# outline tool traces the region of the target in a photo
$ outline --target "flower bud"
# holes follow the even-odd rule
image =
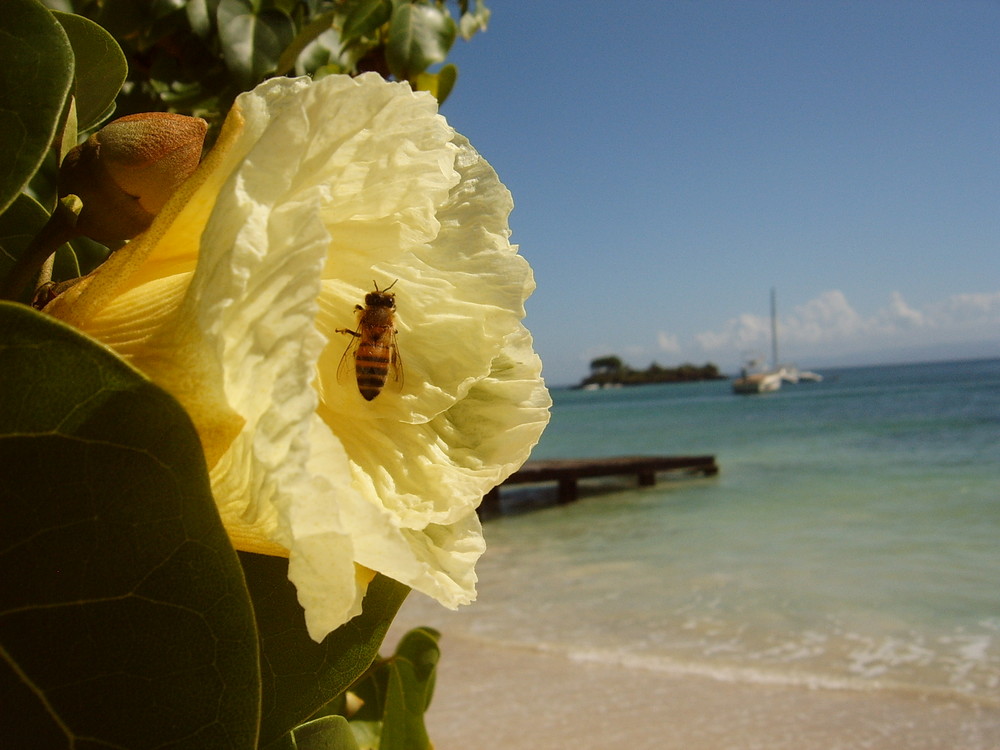
[[[145,230],[176,188],[194,171],[199,162],[207,125],[203,119],[167,113],[144,113],[123,117],[113,121],[68,153],[60,168],[59,196],[74,194],[81,198],[83,206],[77,225],[82,234],[106,245],[117,245]]]

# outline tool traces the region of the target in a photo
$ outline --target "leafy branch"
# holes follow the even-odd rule
[[[393,656],[380,660],[377,649],[409,589],[381,575],[371,581],[361,614],[319,643],[311,641],[283,558],[236,554],[218,517],[199,438],[187,414],[173,398],[94,341],[24,305],[0,301],[0,508],[0,566],[5,582],[0,601],[0,745],[19,747],[72,747],[81,742],[123,747],[335,748],[429,749],[423,718],[433,691],[438,635],[422,628],[404,638]],[[153,112],[183,113],[219,122],[237,94],[271,75],[323,75],[376,70],[445,99],[456,81],[456,68],[443,63],[453,43],[485,29],[490,15],[482,0],[458,0],[456,21],[445,0],[50,0],[5,0],[0,27],[7,41],[0,48],[0,130],[0,285],[9,299],[29,301],[40,282],[68,282],[101,264],[116,241],[88,239],[77,221],[102,201],[59,185],[60,165],[113,115]],[[350,691],[362,699],[361,709],[347,706]]]

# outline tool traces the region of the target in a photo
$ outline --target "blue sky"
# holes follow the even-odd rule
[[[460,69],[459,83],[442,111],[493,165],[514,196],[513,238],[534,267],[538,289],[528,303],[528,320],[550,384],[573,383],[588,373],[590,359],[613,352],[635,366],[713,361],[731,373],[749,356],[768,352],[769,289],[777,288],[782,358],[808,368],[964,356],[1000,356],[1000,3],[993,0],[903,1],[662,0],[547,2],[535,0],[492,0],[489,31],[456,45],[450,58]]]

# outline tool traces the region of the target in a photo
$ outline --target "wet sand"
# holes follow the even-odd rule
[[[699,676],[670,674],[634,667],[575,661],[565,655],[479,641],[464,635],[448,634],[446,615],[443,622],[422,622],[442,630],[442,656],[434,698],[426,721],[436,750],[709,750],[1000,750],[1000,707],[951,698],[935,698],[883,691],[859,691],[738,683]],[[386,641],[386,653],[405,629],[422,623],[406,619],[405,611]]]

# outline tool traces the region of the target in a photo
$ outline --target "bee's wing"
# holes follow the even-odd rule
[[[390,342],[391,356],[389,366],[393,376],[393,380],[401,387],[403,382],[403,370],[401,358],[396,341],[396,332],[394,328],[390,335]]]
[[[338,366],[337,373],[337,380],[340,384],[353,376],[355,360],[354,353],[360,342],[360,336],[352,331],[344,329],[338,329],[338,332],[346,333],[350,335],[350,339],[343,353]]]

